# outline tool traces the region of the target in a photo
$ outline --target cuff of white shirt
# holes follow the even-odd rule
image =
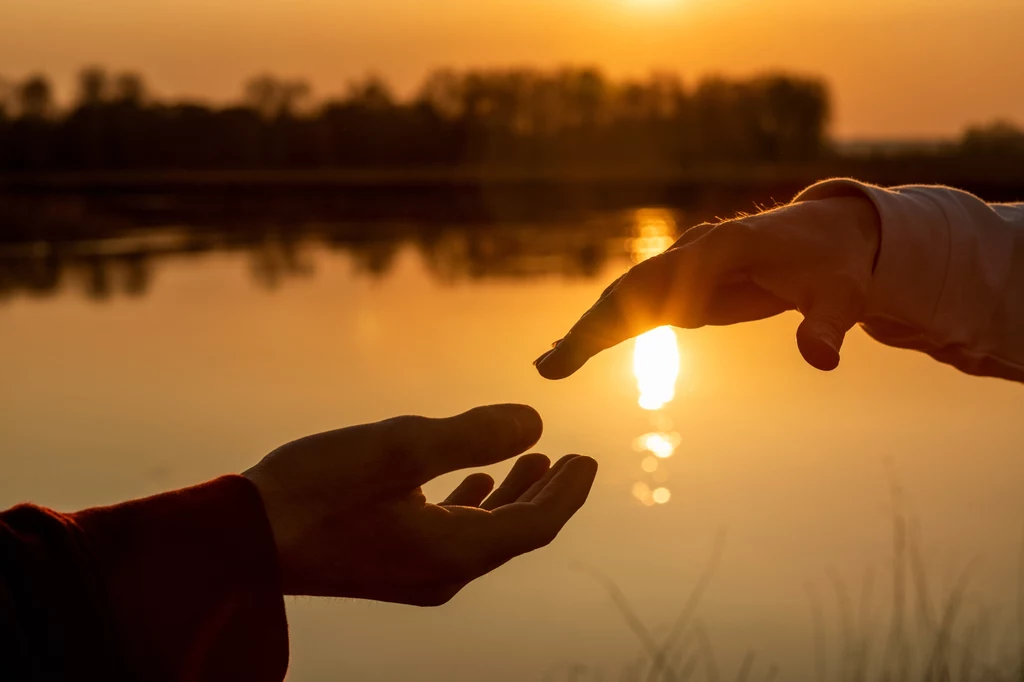
[[[984,354],[991,343],[985,338],[1009,271],[1012,239],[990,207],[973,195],[946,187],[910,186],[887,189],[849,179],[836,179],[818,183],[801,192],[793,201],[805,201],[841,196],[864,196],[872,202],[880,215],[881,235],[879,255],[868,297],[864,326],[869,333],[890,345],[926,350],[956,346]]]
[[[925,196],[909,196],[879,187],[847,179],[835,179],[817,183],[798,194],[794,202],[849,196],[863,196],[872,202],[879,214],[881,228],[879,252],[869,292],[864,323],[869,328],[876,324],[884,328],[887,342],[906,347],[920,348],[931,345],[926,339],[938,310],[947,277],[951,239],[948,224],[940,207]]]

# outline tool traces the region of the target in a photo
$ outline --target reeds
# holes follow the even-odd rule
[[[864,572],[857,595],[852,594],[838,569],[831,567],[825,573],[837,616],[837,647],[829,649],[825,600],[811,580],[805,586],[813,626],[814,680],[823,682],[1024,682],[1024,535],[1021,542],[1017,571],[1017,592],[1011,626],[1000,626],[994,610],[968,600],[968,589],[979,561],[968,561],[941,599],[936,600],[925,560],[919,525],[907,512],[902,487],[890,471],[892,553],[890,567],[891,590],[887,628],[878,628],[873,618],[875,575],[870,569]],[[714,652],[713,642],[697,612],[717,570],[725,546],[725,532],[719,532],[707,563],[670,626],[661,638],[643,622],[616,582],[592,569],[584,569],[602,583],[621,617],[642,647],[642,655],[621,671],[621,682],[665,682],[774,680],[786,674],[774,663],[759,665],[755,652],[749,650],[728,675]],[[601,679],[587,667],[581,672],[578,668],[573,678],[579,682]]]

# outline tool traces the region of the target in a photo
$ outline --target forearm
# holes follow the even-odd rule
[[[0,593],[5,642],[16,647],[16,654],[1,665],[15,666],[12,679],[60,679],[73,678],[175,680],[247,679],[274,682],[283,679],[287,663],[287,635],[273,541],[257,491],[242,477],[225,477],[204,485],[115,506],[65,515],[25,505],[0,515],[3,558]]]
[[[888,345],[919,350],[969,373],[1024,381],[1024,295],[1024,239],[1024,205],[991,205],[964,191],[935,186],[912,186],[884,189],[850,180],[832,180],[812,186],[797,197],[796,201],[855,195],[866,196],[876,207],[881,223],[881,243],[862,326],[875,338]]]

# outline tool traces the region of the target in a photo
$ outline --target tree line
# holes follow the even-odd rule
[[[614,81],[595,68],[464,70],[441,69],[430,74],[412,97],[399,98],[382,78],[368,77],[351,83],[342,95],[316,100],[305,81],[262,75],[247,81],[237,102],[221,106],[189,101],[164,101],[152,95],[141,75],[88,68],[80,72],[73,104],[58,108],[50,79],[40,74],[15,82],[0,79],[0,172],[174,169],[352,169],[462,167],[554,168],[577,167],[682,167],[715,162],[787,163],[813,161],[828,154],[829,89],[820,79],[776,73],[741,79],[708,77],[688,87],[675,74],[657,73],[644,79]]]

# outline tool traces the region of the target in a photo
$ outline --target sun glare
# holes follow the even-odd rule
[[[678,433],[672,433],[652,432],[643,435],[636,439],[634,443],[634,447],[637,451],[649,453],[660,459],[668,459],[673,455],[680,442],[680,437]]]
[[[639,404],[645,410],[658,411],[674,398],[680,363],[676,332],[671,327],[660,327],[638,337],[635,343],[633,363],[640,393]],[[671,246],[675,239],[676,225],[670,212],[654,209],[637,210],[634,220],[633,235],[627,246],[634,262],[638,263],[657,255]]]
[[[680,443],[680,435],[672,429],[671,420],[661,410],[675,398],[676,385],[680,371],[680,354],[677,335],[672,327],[662,326],[636,337],[633,356],[633,371],[636,378],[639,392],[638,404],[642,409],[653,412],[651,423],[655,430],[640,436],[634,441],[634,448],[645,455],[640,467],[656,485],[662,483],[669,477],[661,462],[672,457]],[[654,209],[644,209],[636,212],[632,238],[627,241],[627,247],[635,264],[660,254],[673,244],[677,227],[671,212]],[[645,506],[667,504],[672,496],[666,487],[651,488],[646,482],[638,481],[633,489],[633,496]]]
[[[675,398],[675,388],[680,368],[680,357],[676,333],[671,327],[659,327],[640,336],[636,339],[634,351],[633,366],[639,389],[639,404],[641,408],[652,411],[660,409]]]
[[[663,7],[675,4],[678,0],[628,0],[628,4],[644,7]]]

